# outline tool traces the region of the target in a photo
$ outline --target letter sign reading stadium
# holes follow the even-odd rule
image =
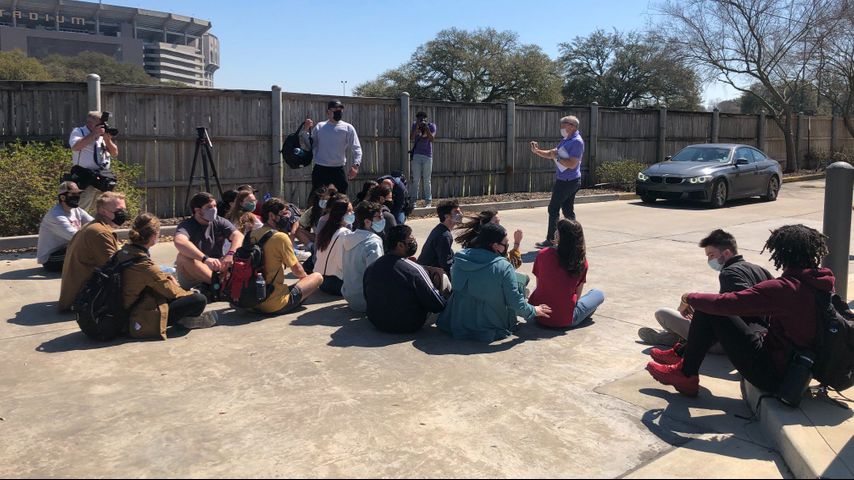
[[[12,11],[8,10],[0,9],[0,19],[7,18],[14,18],[18,24],[29,25],[43,25],[68,24],[79,26],[86,26],[87,22],[84,17],[67,17],[63,15],[53,15],[45,13],[27,12],[23,12],[19,10]]]

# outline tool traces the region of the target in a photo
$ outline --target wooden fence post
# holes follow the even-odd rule
[[[284,191],[283,185],[284,173],[283,160],[280,153],[280,149],[283,141],[282,96],[282,88],[277,85],[273,85],[271,95],[271,144],[272,142],[270,162],[272,165],[272,185],[273,195],[283,199]]]
[[[599,126],[599,107],[598,102],[593,101],[590,105],[590,120],[588,140],[589,140],[588,159],[589,163],[588,172],[588,176],[591,181],[591,185],[595,185],[598,181],[598,176],[596,171],[598,168],[598,148]]]
[[[409,148],[410,118],[410,96],[408,92],[402,92],[399,97],[400,101],[400,123],[401,127],[400,132],[400,144],[401,148],[400,165],[400,171],[410,179],[411,174],[407,168],[409,164],[409,156],[408,152]]]
[[[506,144],[505,183],[505,193],[509,193],[514,191],[515,148],[516,141],[515,120],[515,98],[509,97],[506,103]]]
[[[720,113],[719,108],[715,107],[712,113],[712,124],[711,139],[711,143],[718,143],[719,139],[720,125]]]
[[[761,109],[758,115],[758,135],[757,148],[765,153],[766,150],[766,115],[764,109]]]
[[[795,170],[799,170],[802,164],[801,149],[802,122],[803,112],[798,112],[796,116],[795,146]]]
[[[87,76],[87,89],[88,97],[87,106],[89,111],[101,111],[101,101],[100,76],[94,73]]]
[[[663,161],[665,154],[666,130],[667,108],[662,106],[659,110],[659,117],[657,153],[657,157],[653,163],[657,163]]]
[[[831,121],[830,144],[830,153],[833,153],[837,151],[837,133],[836,118],[835,114],[831,114]]]

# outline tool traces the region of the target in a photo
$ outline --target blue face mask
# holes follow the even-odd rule
[[[242,208],[244,212],[252,212],[255,210],[256,206],[256,202],[247,202],[242,205]]]
[[[381,220],[376,220],[372,222],[371,228],[374,232],[379,233],[383,232],[385,228],[386,224],[386,223],[385,219],[379,219]]]
[[[327,200],[326,199],[322,199],[318,202],[318,206],[322,209],[325,209],[327,204]]]
[[[346,224],[351,225],[355,222],[355,214],[353,213],[347,213],[343,218],[343,220]]]
[[[709,267],[716,271],[720,272],[722,270],[723,266],[716,258],[715,258],[708,260]]]

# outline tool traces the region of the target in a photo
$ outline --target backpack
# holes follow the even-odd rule
[[[291,168],[298,169],[311,164],[313,160],[313,153],[309,150],[302,150],[299,135],[304,125],[301,123],[295,132],[287,136],[284,141],[280,152],[285,163]],[[309,131],[309,142],[313,147],[313,140]]]
[[[272,292],[274,286],[272,282],[265,285],[266,291],[263,299],[258,298],[255,281],[258,274],[264,275],[264,261],[263,248],[265,244],[273,235],[276,231],[269,231],[255,244],[251,243],[250,235],[246,235],[242,246],[237,249],[233,257],[233,262],[230,275],[224,288],[224,295],[233,306],[243,308],[253,308],[267,299]]]
[[[837,295],[822,291],[815,291],[817,312],[816,356],[812,369],[814,378],[823,385],[838,391],[843,391],[854,386],[854,313],[849,309],[847,304]]]
[[[82,332],[92,339],[102,341],[109,341],[128,332],[128,312],[123,305],[122,278],[122,271],[127,267],[145,260],[144,256],[118,262],[118,254],[114,254],[108,262],[103,267],[95,269],[92,275],[77,296],[72,306],[72,310],[75,314],[76,320]]]

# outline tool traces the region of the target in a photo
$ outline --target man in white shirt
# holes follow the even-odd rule
[[[346,194],[348,189],[348,180],[354,180],[358,174],[362,158],[362,150],[356,130],[352,125],[342,120],[344,106],[339,100],[328,101],[327,110],[328,120],[315,125],[311,118],[305,120],[301,135],[301,142],[303,149],[312,151],[314,164],[312,172],[312,190],[331,184],[335,186],[340,193]],[[348,150],[352,156],[352,164],[347,175],[345,171]]]
[[[72,165],[81,167],[95,173],[104,170],[109,170],[112,156],[118,156],[118,148],[100,120],[103,112],[95,111],[90,111],[87,115],[86,125],[74,129],[71,133],[69,140],[69,145],[72,151]],[[102,192],[91,185],[81,185],[83,189],[80,201],[80,208],[91,210],[94,205],[96,197]]]
[[[81,227],[94,219],[89,214],[79,206],[81,191],[74,182],[67,181],[60,184],[58,191],[58,204],[51,208],[44,216],[40,224],[37,248],[37,261],[45,270],[53,272],[61,272],[67,248],[72,237],[79,231]]]

